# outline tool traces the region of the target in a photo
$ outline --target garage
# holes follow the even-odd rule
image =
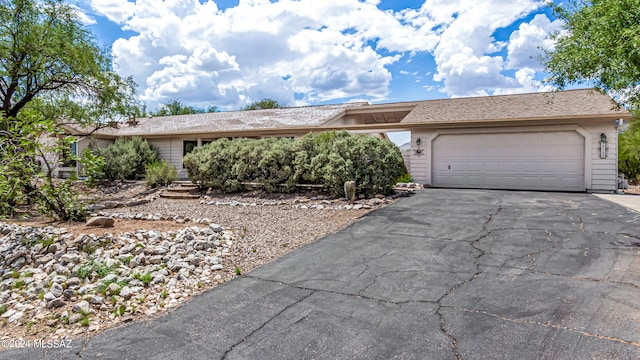
[[[436,187],[451,187],[505,189],[573,191],[585,191],[585,137],[575,131],[541,131],[539,132],[469,133],[461,134],[441,134],[432,140],[432,185]]]

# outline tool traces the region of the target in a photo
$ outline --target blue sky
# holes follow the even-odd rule
[[[292,106],[365,101],[379,103],[468,96],[507,94],[551,90],[540,82],[547,76],[536,59],[541,49],[552,49],[549,33],[561,29],[562,23],[554,19],[542,0],[210,0],[139,0],[76,0],[71,3],[81,9],[84,22],[112,52],[115,68],[122,76],[132,76],[138,85],[140,99],[150,111],[175,98],[185,104],[205,107],[215,105],[222,110],[234,110],[262,98],[271,98]]]

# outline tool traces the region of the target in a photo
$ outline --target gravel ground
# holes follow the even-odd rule
[[[381,205],[355,210],[339,210],[334,206],[328,206],[322,209],[304,207],[299,204],[310,205],[323,199],[309,200],[314,195],[271,195],[249,194],[232,196],[224,195],[207,195],[205,202],[199,199],[181,200],[158,198],[146,204],[130,207],[104,210],[108,213],[129,214],[157,214],[187,217],[191,219],[199,219],[206,218],[232,231],[234,235],[232,253],[220,259],[224,269],[219,271],[215,280],[194,291],[191,295],[201,293],[238,276],[238,271],[244,274],[293,250],[339,230]],[[105,233],[119,234],[140,229],[164,231],[175,231],[196,225],[193,221],[182,224],[169,220],[128,220],[118,219],[112,228],[88,228],[84,224],[72,223],[62,223],[55,226],[63,227],[78,236],[83,233],[101,235]],[[25,325],[15,325],[4,322],[0,324],[0,337],[18,339],[54,338],[53,332],[60,329],[61,324],[49,326],[43,322]],[[119,321],[102,322],[97,326],[89,329],[77,326],[71,327],[63,333],[73,337],[92,334],[123,323]],[[249,203],[259,204],[277,201],[280,205],[235,206],[223,205],[206,205],[210,201]],[[47,219],[11,221],[31,226],[52,225]],[[145,319],[145,314],[128,317],[126,321]],[[333,205],[347,205],[345,200],[332,200]],[[157,316],[170,309],[159,309]],[[124,199],[137,195],[133,192]],[[395,200],[384,200],[387,204]]]
[[[330,209],[297,209],[290,205],[268,206],[218,206],[201,204],[199,200],[172,200],[160,198],[152,202],[134,207],[113,209],[113,213],[135,214],[139,213],[148,214],[178,215],[193,219],[207,218],[235,233],[234,254],[227,259],[234,266],[224,266],[228,271],[228,278],[236,277],[234,268],[238,267],[245,273],[293,250],[343,228],[371,210],[365,209],[347,211]],[[263,199],[251,197],[234,197],[224,196],[217,200],[228,202],[235,201],[248,203],[255,202],[260,203]],[[147,228],[153,227],[154,221],[147,221]],[[127,221],[120,221],[123,225]]]

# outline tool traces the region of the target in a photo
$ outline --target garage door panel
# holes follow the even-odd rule
[[[583,183],[584,180],[581,178],[576,178],[561,178],[560,180],[563,187],[579,187],[581,183]]]
[[[536,173],[541,170],[539,170],[539,163],[534,161],[522,161],[520,162],[512,161],[507,162],[508,166],[504,168],[505,171],[510,172],[516,172],[520,171],[523,173]]]
[[[557,145],[559,142],[559,133],[538,133],[538,142],[539,144],[550,145]]]
[[[434,186],[447,187],[471,187],[517,189],[584,191],[584,138],[576,132],[568,131],[552,132],[478,134],[452,135],[440,135],[432,142],[432,182]]]
[[[574,159],[578,157],[582,157],[584,149],[583,150],[583,145],[579,146],[575,145],[571,146],[565,146],[561,149],[560,156],[562,158]]]
[[[555,173],[559,172],[560,168],[558,161],[543,161],[539,163],[539,172],[544,173]]]
[[[453,175],[455,176],[451,176],[450,179],[452,185],[461,186],[465,184],[466,182],[466,176],[462,175]]]
[[[483,176],[481,175],[469,175],[466,177],[466,181],[469,182],[483,182]]]
[[[584,164],[579,164],[574,161],[560,161],[559,166],[561,170],[565,173],[570,174],[574,174],[580,177],[582,177],[582,175]]]
[[[505,186],[510,187],[514,186],[513,187],[517,186],[520,180],[520,177],[516,176],[504,176],[502,179],[502,184]]]

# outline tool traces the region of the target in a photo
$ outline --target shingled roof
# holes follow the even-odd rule
[[[583,119],[590,118],[630,118],[629,112],[615,103],[610,96],[591,89],[577,89],[564,91],[507,95],[429,100],[418,102],[415,108],[400,122],[405,123],[444,123],[522,120],[535,120],[577,118]]]
[[[347,109],[352,109],[367,105],[367,103],[360,102],[346,104],[299,107],[276,109],[253,110],[222,112],[169,116],[138,118],[136,126],[123,126],[118,129],[112,128],[101,129],[98,133],[106,135],[127,136],[143,135],[147,136],[177,134],[191,134],[230,131],[309,127],[315,128],[344,114]]]
[[[352,129],[409,129],[413,126],[465,123],[575,119],[607,119],[630,118],[630,113],[617,105],[609,96],[590,89],[580,89],[554,92],[446,99],[404,102],[372,105],[364,102],[330,105],[295,107],[290,108],[223,112],[170,116],[138,118],[135,126],[123,125],[118,128],[105,128],[98,130],[95,134],[108,137],[129,136],[157,136],[214,133],[236,133],[249,132],[256,133],[271,131],[306,130],[323,130],[347,128]],[[340,119],[345,116],[358,116],[360,120],[355,123],[343,124]]]

